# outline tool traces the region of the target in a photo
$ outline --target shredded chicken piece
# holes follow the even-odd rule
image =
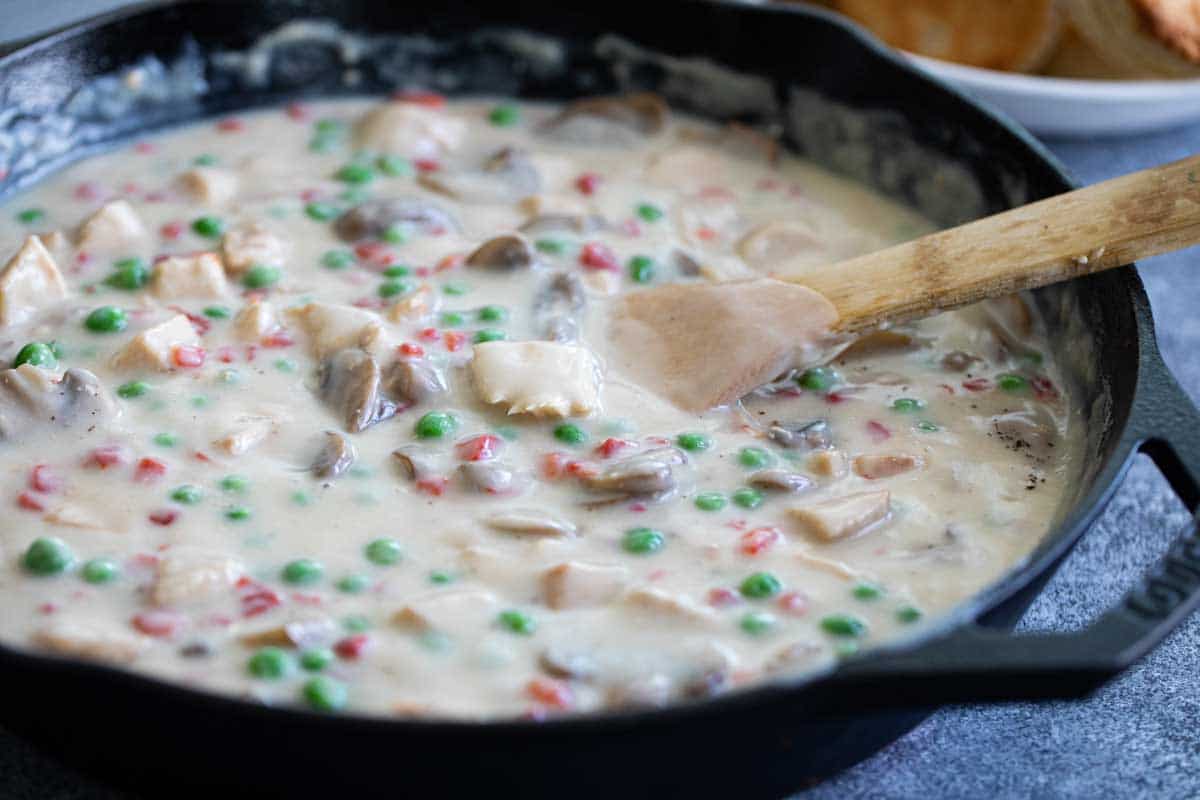
[[[29,236],[18,251],[0,272],[0,326],[12,325],[25,321],[40,309],[66,297],[67,289],[63,277],[50,253],[37,236]]]

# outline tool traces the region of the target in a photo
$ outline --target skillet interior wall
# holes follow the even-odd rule
[[[734,3],[660,2],[652,16],[640,4],[622,1],[571,9],[569,16],[551,1],[498,6],[447,1],[428,20],[370,0],[267,0],[257,3],[192,2],[120,22],[102,33],[114,46],[59,48],[47,59],[34,52],[8,61],[0,78],[0,168],[6,170],[0,198],[91,151],[107,148],[126,137],[235,109],[273,104],[301,96],[383,93],[405,85],[459,94],[513,95],[546,99],[642,89],[660,92],[678,107],[715,119],[736,119],[778,131],[789,146],[809,159],[896,197],[945,227],[1067,189],[1053,170],[1022,157],[1022,141],[952,94],[918,76],[893,69],[881,51],[863,52],[846,26],[814,12],[754,12]],[[1082,499],[1108,455],[1115,410],[1128,408],[1137,356],[1135,319],[1118,275],[1104,275],[1034,293],[1081,405],[1089,417],[1088,455],[1057,521]],[[515,27],[512,20],[536,20],[537,32]],[[183,42],[168,31],[192,31]]]

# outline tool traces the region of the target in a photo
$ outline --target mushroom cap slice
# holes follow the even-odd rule
[[[660,132],[668,125],[669,109],[664,99],[655,93],[641,92],[620,96],[606,96],[581,99],[569,104],[541,126],[542,134],[558,140],[577,144],[621,146],[634,144],[643,138]]]
[[[419,197],[400,197],[365,201],[343,213],[334,223],[334,231],[344,241],[355,242],[365,238],[380,237],[392,226],[403,223],[414,226],[422,233],[435,233],[447,231],[458,231],[460,227],[456,219],[447,211],[427,199]]]

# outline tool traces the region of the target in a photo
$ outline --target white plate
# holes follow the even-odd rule
[[[1071,79],[1008,73],[961,65],[905,53],[912,62],[939,78],[955,84],[976,98],[998,108],[1039,134],[1076,136],[1128,134],[1172,127],[1200,119],[1200,80],[1133,80],[1127,81]]]

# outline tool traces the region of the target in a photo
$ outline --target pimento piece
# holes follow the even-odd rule
[[[575,188],[582,194],[590,196],[595,193],[600,183],[600,176],[596,173],[586,172],[579,175],[576,179],[574,183]]]
[[[134,480],[141,483],[147,483],[156,481],[165,475],[167,470],[167,465],[163,462],[154,458],[147,457],[139,460],[135,470]]]
[[[554,480],[562,477],[565,473],[566,468],[569,462],[568,456],[559,452],[551,452],[543,455],[540,460],[539,465],[539,470],[543,478],[550,480]]]
[[[962,383],[963,388],[971,392],[982,392],[991,389],[992,383],[989,379],[980,377],[964,380]]]
[[[623,450],[637,446],[635,442],[628,440],[612,437],[608,437],[594,449],[596,454],[604,458],[610,458]]]
[[[797,591],[790,591],[781,595],[778,599],[777,603],[781,611],[792,616],[802,616],[806,614],[809,607],[809,601],[807,596],[801,592]]]
[[[181,236],[184,228],[183,223],[177,221],[167,223],[161,226],[160,231],[160,236],[164,239],[172,240],[177,239]]]
[[[141,633],[156,638],[170,638],[184,627],[186,620],[182,615],[172,612],[160,610],[151,610],[136,614],[131,621],[132,626]]]
[[[41,501],[31,494],[27,492],[20,492],[17,497],[17,503],[18,507],[24,510],[36,512],[43,512],[45,508]]]
[[[439,109],[445,106],[446,102],[445,96],[441,94],[433,92],[421,90],[399,90],[391,94],[391,100],[395,102],[400,102],[411,103],[435,109]]]
[[[205,364],[206,354],[205,348],[191,345],[177,345],[172,348],[172,359],[174,364],[181,368],[197,368]]]
[[[150,155],[156,153],[158,148],[155,143],[147,141],[140,141],[135,144],[133,148],[136,153],[143,155]]]
[[[1044,376],[1034,376],[1029,382],[1035,396],[1038,400],[1047,401],[1057,400],[1060,397],[1059,392],[1052,381],[1048,378]]]
[[[459,253],[453,253],[445,256],[438,261],[433,270],[439,273],[456,269],[462,266],[465,262],[466,255]]]
[[[715,607],[726,607],[736,605],[741,602],[741,598],[739,594],[731,589],[720,587],[716,587],[709,591],[707,597],[709,604]]]
[[[281,604],[280,596],[274,590],[244,576],[237,581],[236,586],[239,594],[243,617],[252,617],[264,613]]]
[[[29,481],[29,488],[41,493],[53,493],[61,489],[64,484],[62,477],[55,473],[47,464],[37,464],[31,471]]]
[[[216,130],[223,133],[235,133],[243,131],[245,127],[244,123],[241,119],[230,117],[219,120],[216,124]]]
[[[448,485],[449,481],[447,477],[433,477],[419,480],[415,484],[418,490],[430,496],[439,497],[443,495]]]
[[[467,337],[465,333],[454,331],[448,331],[443,334],[444,345],[449,352],[457,352],[466,343]]]
[[[891,432],[886,426],[879,422],[874,420],[869,420],[866,425],[867,432],[871,439],[876,443],[885,441],[891,437]]]
[[[148,516],[149,521],[157,525],[165,527],[172,525],[179,518],[179,511],[172,509],[162,509],[150,513]]]
[[[456,447],[456,452],[459,459],[466,461],[476,461],[489,460],[495,457],[502,444],[500,437],[490,434],[479,435],[458,443]]]
[[[782,533],[779,528],[772,526],[764,526],[747,531],[739,540],[739,550],[744,554],[750,556],[756,556],[782,540]]]
[[[398,351],[401,356],[418,358],[424,356],[425,354],[424,348],[417,344],[405,342],[398,346]]]
[[[234,347],[229,345],[221,345],[217,351],[217,359],[223,363],[233,363],[236,359],[236,352]]]
[[[620,267],[615,254],[607,245],[601,242],[588,242],[580,249],[579,262],[586,269],[613,271],[619,271]]]
[[[370,636],[364,633],[346,637],[338,641],[333,648],[337,655],[344,660],[358,660],[364,653],[371,643]]]
[[[428,158],[418,158],[413,161],[415,167],[422,173],[429,173],[438,171],[440,168],[440,164],[436,159]]]
[[[436,342],[441,337],[439,332],[436,328],[430,327],[421,330],[418,334],[419,338],[428,342]]]
[[[367,242],[358,245],[354,248],[356,256],[362,261],[370,265],[378,267],[389,267],[396,259],[396,255],[390,247],[380,242]]]
[[[273,331],[267,334],[261,339],[260,343],[263,347],[270,348],[285,348],[293,345],[295,341],[287,330],[281,328]]]
[[[307,121],[311,115],[310,109],[304,104],[297,102],[292,102],[286,107],[285,112],[290,119],[297,121]]]
[[[534,700],[547,706],[559,709],[569,709],[574,703],[573,693],[569,685],[565,682],[548,678],[539,677],[530,680],[526,686],[526,693]]]
[[[105,469],[124,464],[127,459],[127,452],[123,447],[115,445],[97,447],[91,452],[85,461],[84,466]]]
[[[575,460],[568,463],[566,467],[566,473],[574,477],[583,479],[595,477],[600,471],[594,466],[585,462]]]
[[[695,236],[704,241],[711,241],[717,238],[717,232],[713,229],[707,226],[701,226],[695,230]]]
[[[198,335],[205,335],[211,328],[211,322],[203,316],[194,314],[181,307],[175,305],[167,306],[170,310],[185,316],[191,324]]]

